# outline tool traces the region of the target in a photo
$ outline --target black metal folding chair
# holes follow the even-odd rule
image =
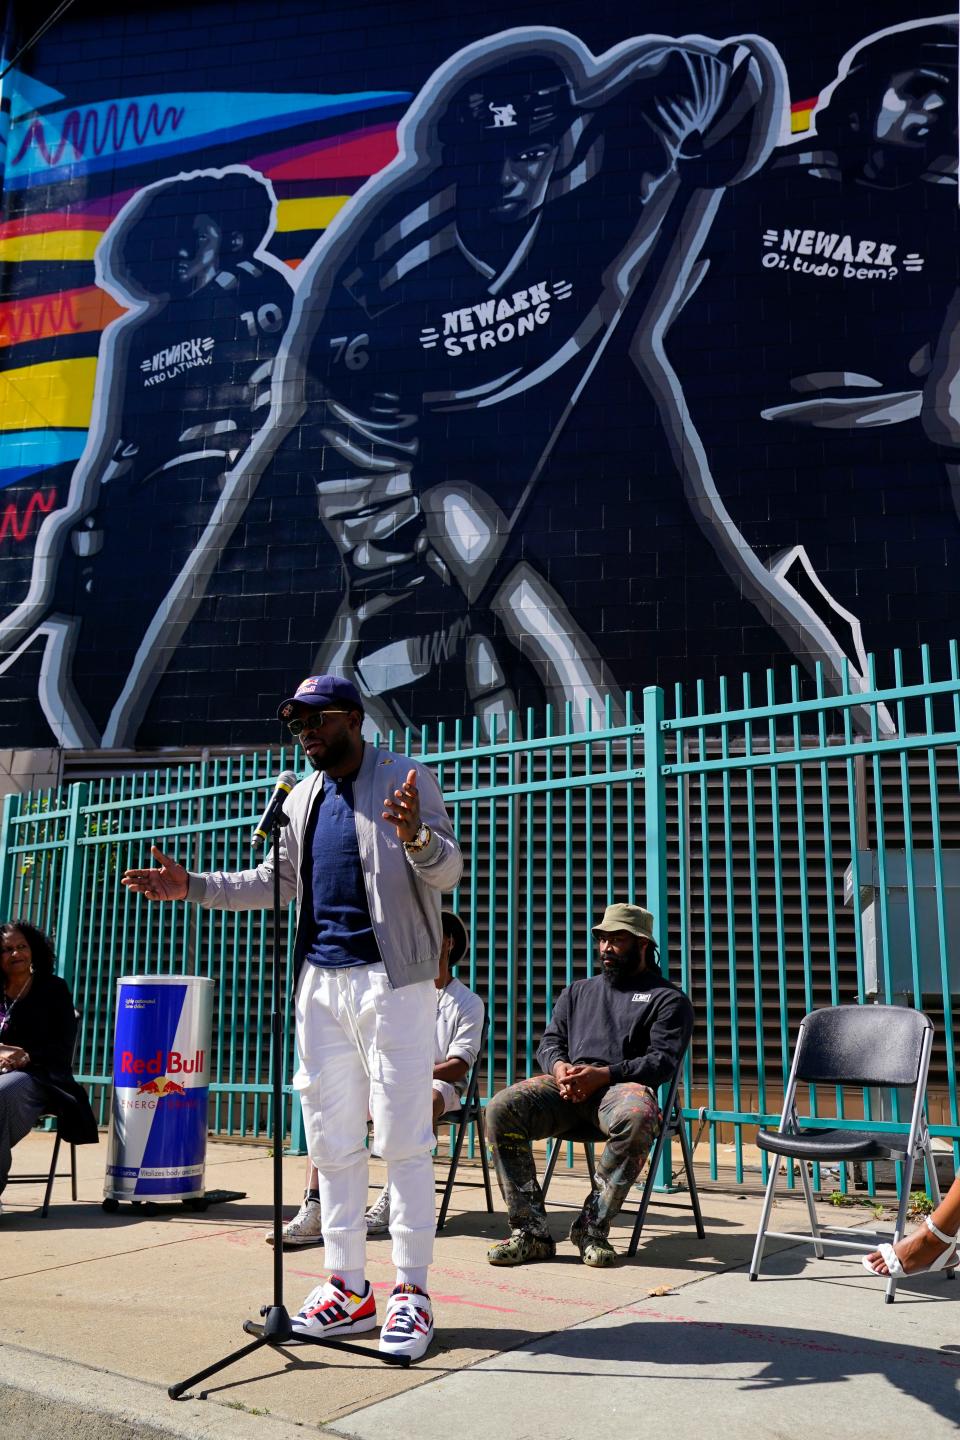
[[[439,1119],[437,1126],[452,1125],[457,1127],[457,1133],[437,1222],[437,1232],[443,1228],[451,1198],[464,1143],[470,1123],[475,1126],[479,1145],[488,1214],[494,1211],[482,1105],[479,1092],[479,1072],[481,1061],[484,1056],[487,1033],[487,1018],[485,1014],[477,1058],[470,1072],[469,1079],[458,1109],[445,1112]]]
[[[68,1142],[70,1157],[70,1169],[57,1172],[57,1168],[62,1138],[59,1131],[59,1123],[55,1115],[40,1116],[41,1120],[48,1118],[53,1119],[54,1129],[54,1141],[49,1170],[41,1173],[27,1174],[11,1174],[6,1181],[8,1185],[46,1183],[41,1213],[44,1219],[48,1213],[54,1180],[58,1178],[71,1178],[72,1197],[75,1202],[78,1196],[77,1187],[76,1148],[73,1142]]]
[[[925,1112],[925,1095],[934,1028],[929,1016],[906,1007],[879,1005],[845,1005],[812,1011],[801,1022],[778,1130],[760,1129],[756,1144],[774,1156],[748,1278],[757,1280],[767,1235],[813,1243],[817,1258],[823,1258],[825,1244],[862,1251],[876,1249],[874,1242],[832,1237],[817,1222],[808,1164],[820,1162],[864,1162],[894,1158],[902,1165],[899,1209],[893,1243],[903,1236],[916,1159],[925,1159],[935,1202],[939,1203],[940,1193]],[[912,1088],[909,1134],[870,1130],[870,1119],[846,1122],[839,1116],[826,1127],[803,1127],[797,1109],[797,1087],[803,1085]],[[809,1235],[768,1229],[782,1158],[797,1160],[810,1222]],[[892,1275],[885,1289],[886,1303],[894,1301],[897,1281]]]
[[[641,1199],[627,1253],[635,1256],[651,1198],[662,1151],[668,1139],[677,1139],[680,1144],[698,1237],[705,1238],[705,1233],[693,1165],[692,1153],[684,1124],[678,1097],[682,1058],[670,1082],[662,1111],[663,1118],[659,1132],[649,1155]],[[583,1143],[591,1184],[595,1173],[593,1147],[596,1142],[605,1142],[606,1138],[598,1128],[590,1126],[565,1135],[554,1140],[550,1148],[541,1187],[544,1200],[555,1170],[561,1147],[570,1141]]]

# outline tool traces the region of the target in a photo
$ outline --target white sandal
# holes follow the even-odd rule
[[[877,1247],[888,1269],[888,1275],[876,1269],[869,1263],[869,1256],[862,1256],[862,1263],[867,1272],[882,1279],[893,1277],[910,1278],[955,1267],[958,1262],[957,1250],[958,1246],[958,1235],[945,1233],[933,1222],[932,1217],[926,1216],[924,1222],[926,1228],[948,1247],[929,1265],[906,1272],[895,1252],[893,1244],[883,1243]]]

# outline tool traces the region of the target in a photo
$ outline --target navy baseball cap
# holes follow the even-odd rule
[[[302,681],[293,695],[281,703],[277,713],[281,721],[288,720],[293,714],[296,706],[318,707],[343,705],[364,714],[364,706],[356,687],[348,680],[342,677],[328,674],[308,677]]]

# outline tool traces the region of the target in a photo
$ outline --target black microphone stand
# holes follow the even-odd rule
[[[410,1357],[384,1354],[345,1340],[307,1335],[294,1331],[283,1298],[284,1287],[282,1237],[283,1220],[282,1119],[281,939],[282,917],[280,894],[279,848],[282,828],[289,822],[281,808],[272,822],[271,841],[274,855],[273,886],[274,961],[272,979],[271,1056],[273,1175],[273,1300],[260,1308],[262,1323],[250,1320],[243,1322],[243,1331],[256,1337],[252,1342],[223,1357],[201,1371],[168,1387],[169,1398],[179,1399],[196,1384],[265,1346],[281,1347],[287,1344],[316,1344],[407,1368],[411,1362]]]

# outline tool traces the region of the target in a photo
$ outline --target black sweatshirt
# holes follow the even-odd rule
[[[656,970],[647,969],[625,984],[610,984],[602,974],[576,982],[561,992],[537,1052],[537,1061],[548,1075],[557,1061],[610,1067],[612,1084],[634,1081],[655,1088],[670,1078],[679,1063],[693,1030],[694,1010],[685,994]]]
[[[71,1065],[77,1019],[70,991],[61,977],[36,974],[28,991],[14,1007],[0,1043],[17,1046],[27,1051],[30,1058],[26,1070],[43,1088],[45,1102],[58,1117],[63,1138],[76,1144],[96,1143],[99,1139],[97,1124],[85,1091],[73,1077]]]

